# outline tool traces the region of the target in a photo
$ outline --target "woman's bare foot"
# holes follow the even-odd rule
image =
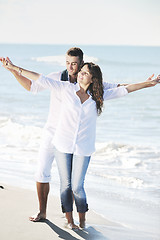
[[[79,227],[78,226],[74,224],[73,215],[72,217],[72,212],[66,212],[67,225],[66,223],[65,227],[71,229],[78,229]]]
[[[79,223],[80,221],[79,227],[82,229],[86,228],[85,227],[85,213],[80,213],[79,211]]]
[[[65,226],[65,228],[68,228],[73,230],[78,229],[79,229],[79,227],[73,223],[67,223]]]
[[[34,222],[38,222],[42,220],[45,220],[46,218],[46,214],[40,213],[34,215],[30,217],[29,216],[29,220]]]
[[[79,225],[80,228],[83,229],[85,228],[85,220],[83,221],[81,221]]]

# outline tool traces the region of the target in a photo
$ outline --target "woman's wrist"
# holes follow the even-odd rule
[[[152,87],[157,83],[153,81],[155,80],[150,80],[152,81],[146,81],[145,83],[146,87]]]

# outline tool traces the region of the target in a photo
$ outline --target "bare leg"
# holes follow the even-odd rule
[[[38,182],[36,183],[37,187],[37,191],[39,203],[39,211],[37,215],[36,213],[36,215],[29,218],[30,221],[39,221],[46,218],[46,214],[47,202],[49,190],[49,183],[42,183]]]
[[[79,211],[79,219],[80,225],[79,223],[80,228],[85,228],[85,213],[80,213]]]
[[[69,228],[74,229],[78,229],[78,226],[74,224],[74,222],[72,212],[66,212],[66,217],[68,224],[67,224]]]

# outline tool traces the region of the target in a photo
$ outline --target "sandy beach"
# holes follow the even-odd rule
[[[35,240],[40,240],[44,239],[51,240],[61,239],[70,240],[92,239],[99,240],[117,240],[121,239],[126,240],[157,240],[158,238],[153,238],[147,234],[128,228],[122,225],[108,220],[97,214],[91,210],[88,211],[87,218],[87,225],[85,230],[79,230],[75,231],[65,228],[65,219],[61,211],[59,198],[54,196],[49,196],[48,207],[48,213],[46,221],[34,223],[29,221],[28,217],[36,212],[37,206],[37,199],[36,192],[30,190],[9,186],[5,186],[3,183],[4,189],[0,189],[1,208],[0,209],[0,227],[1,225],[0,238],[2,240],[7,240],[11,239],[16,240],[26,240],[30,239]],[[75,222],[78,223],[76,211],[75,211]]]
[[[114,225],[113,224],[95,213],[91,211],[88,212],[87,219],[87,229],[82,231],[82,230],[75,231],[64,228],[65,220],[60,208],[60,202],[58,198],[53,196],[49,196],[48,213],[47,219],[43,222],[35,223],[29,221],[28,217],[34,213],[37,208],[37,197],[35,192],[29,190],[12,187],[3,185],[5,189],[0,189],[1,208],[0,209],[0,224],[1,228],[0,235],[1,240],[7,240],[11,239],[18,240],[22,240],[30,239],[35,240],[48,239],[46,240],[55,239],[77,240],[80,239],[109,239],[105,237],[105,227]]]
[[[102,115],[97,119],[96,142],[96,151],[93,155],[85,179],[85,188],[89,210],[87,214],[87,223],[85,231],[80,230],[75,232],[64,227],[65,219],[61,211],[59,195],[60,181],[56,161],[53,161],[51,173],[52,178],[47,211],[47,218],[46,222],[35,223],[28,221],[29,217],[37,213],[38,205],[34,175],[37,169],[38,153],[44,127],[47,118],[50,94],[47,90],[35,95],[25,90],[7,70],[1,68],[1,80],[0,95],[1,99],[0,110],[0,185],[4,185],[4,189],[0,189],[0,240],[34,239],[72,239],[141,240],[160,240],[160,202],[159,187],[160,165],[160,151],[159,140],[160,132],[159,121],[160,117],[159,104],[159,86],[147,89],[116,100],[106,102]],[[135,83],[143,81],[153,73],[159,74],[160,58],[160,47],[120,46],[89,46],[81,46],[90,62],[95,61],[103,70],[103,80],[112,83]],[[0,44],[1,56],[9,56],[16,63],[23,67],[27,67],[41,73],[48,74],[52,72],[58,72],[65,69],[65,53],[68,49],[69,45],[9,44]],[[76,225],[78,221],[76,209],[74,209],[74,216]]]

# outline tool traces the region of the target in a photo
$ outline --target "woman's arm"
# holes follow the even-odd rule
[[[139,90],[141,89],[155,86],[157,83],[160,83],[160,75],[158,75],[155,79],[151,79],[154,77],[154,74],[150,77],[144,82],[134,84],[130,84],[126,86],[126,88],[128,92],[128,93]]]
[[[32,71],[27,70],[23,68],[17,66],[12,63],[8,57],[6,58],[0,58],[0,60],[3,64],[3,67],[7,68],[6,69],[11,71],[12,70],[16,71],[20,74],[18,75],[23,75],[23,76],[28,78],[32,80],[37,80],[40,76],[40,74]]]
[[[104,87],[104,92],[103,96],[104,100],[108,100],[121,97],[126,95],[131,92],[139,90],[145,88],[154,86],[158,83],[160,83],[160,75],[156,76],[158,77],[156,78],[152,80],[152,79],[154,75],[154,73],[152,76],[147,79],[147,81],[139,83],[134,84],[130,84],[126,86],[122,86],[110,89],[105,89]]]

